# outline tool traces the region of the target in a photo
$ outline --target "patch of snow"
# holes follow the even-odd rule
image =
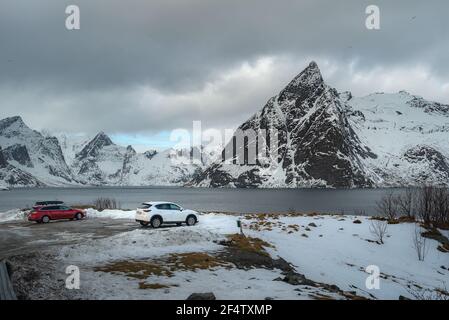
[[[14,209],[4,212],[0,212],[0,223],[3,222],[7,222],[20,220],[24,220],[26,217],[26,213],[20,209]]]
[[[192,227],[172,227],[174,228],[148,229],[141,228],[104,239],[87,240],[84,244],[65,247],[60,250],[59,255],[64,261],[70,261],[74,263],[84,262],[88,264],[121,259],[133,259],[155,257],[170,253],[177,253],[201,251],[209,251],[218,250],[219,246],[212,241],[223,239],[222,235],[214,233],[202,228]]]

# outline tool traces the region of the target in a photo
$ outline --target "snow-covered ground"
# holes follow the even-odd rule
[[[315,282],[338,286],[344,292],[354,292],[359,296],[376,299],[397,299],[401,295],[411,298],[427,289],[449,289],[449,254],[437,250],[439,242],[427,238],[427,249],[424,261],[419,261],[412,241],[416,228],[421,228],[414,223],[389,224],[384,244],[378,244],[370,229],[373,220],[368,217],[333,215],[248,215],[244,216],[214,213],[201,214],[199,223],[193,227],[165,227],[160,229],[142,228],[137,224],[135,230],[124,232],[105,238],[86,237],[82,244],[55,246],[58,261],[64,265],[73,264],[81,267],[82,273],[83,290],[76,293],[81,298],[97,299],[114,298],[120,299],[137,298],[152,298],[185,299],[190,293],[212,291],[220,299],[263,299],[267,297],[278,299],[307,299],[317,294],[316,289],[300,286],[272,280],[281,277],[281,270],[256,267],[245,270],[236,267],[222,266],[192,270],[176,270],[169,276],[151,274],[147,279],[137,279],[124,274],[99,271],[94,268],[122,261],[160,261],[174,255],[191,254],[208,254],[212,256],[224,248],[219,242],[238,232],[237,220],[241,219],[245,235],[262,240],[269,244],[265,249],[273,259],[282,258],[293,266],[296,272]],[[126,225],[134,221],[135,211],[87,209],[87,219],[99,219],[99,227],[107,227],[107,219],[122,219]],[[366,286],[367,277],[366,266],[378,266],[380,273],[380,288],[369,290]],[[0,213],[0,221],[5,223],[23,220],[23,212],[17,209]],[[142,290],[138,287],[142,281],[162,287]],[[439,230],[444,236],[449,237],[449,230]],[[334,298],[343,298],[337,294]]]
[[[274,245],[276,249],[271,251],[273,255],[278,255],[296,266],[298,271],[312,280],[331,284],[335,284],[344,290],[354,290],[362,296],[365,291],[379,299],[396,299],[401,295],[412,298],[408,286],[415,290],[419,289],[414,284],[424,288],[440,288],[444,289],[449,287],[449,254],[438,251],[438,241],[427,239],[427,253],[424,261],[419,261],[413,243],[413,236],[415,232],[415,223],[388,224],[387,237],[382,245],[371,241],[376,239],[370,231],[371,219],[366,217],[343,216],[300,216],[298,217],[282,217],[275,220],[267,219],[275,224],[270,230],[252,231],[248,233],[259,237]],[[371,265],[378,266],[381,274],[380,289],[367,290],[365,283],[368,276],[364,269]],[[299,226],[299,230],[295,232],[294,225]],[[354,220],[360,220],[360,224],[353,223]],[[316,227],[309,226],[312,222]],[[444,265],[446,269],[440,268]]]
[[[79,293],[81,297],[98,299],[111,298],[125,299],[148,298],[184,299],[192,292],[214,292],[218,299],[262,299],[269,297],[280,299],[309,299],[311,288],[294,286],[281,281],[272,281],[280,276],[280,270],[275,269],[253,268],[245,270],[220,266],[209,269],[189,270],[174,270],[172,276],[152,275],[145,279],[137,279],[128,275],[99,271],[93,268],[120,261],[145,261],[161,259],[174,254],[197,253],[215,253],[224,248],[217,243],[228,235],[238,233],[237,220],[242,219],[245,234],[265,241],[274,246],[264,248],[274,258],[281,257],[293,265],[297,272],[316,282],[334,285],[347,292],[354,292],[359,296],[376,299],[398,299],[400,295],[414,299],[412,292],[418,293],[426,289],[449,289],[449,254],[437,251],[438,241],[427,239],[427,253],[424,261],[419,261],[412,241],[416,226],[414,223],[389,224],[384,244],[374,243],[375,238],[370,231],[371,220],[367,217],[343,216],[339,215],[331,216],[284,215],[280,216],[238,216],[210,213],[200,215],[200,221],[195,227],[171,227],[159,229],[141,228],[104,239],[91,239],[80,245],[68,246],[58,249],[60,261],[81,266],[84,290]],[[134,211],[108,210],[100,212],[89,208],[88,218],[134,219]],[[378,266],[380,273],[380,289],[368,289],[365,283],[369,275],[364,269],[371,265]],[[163,286],[161,288],[139,289],[139,285],[142,281]]]

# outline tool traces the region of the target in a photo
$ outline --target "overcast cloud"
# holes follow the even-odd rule
[[[357,96],[379,91],[392,92],[406,90],[432,100],[449,103],[449,4],[447,0],[419,1],[401,0],[391,1],[354,1],[193,0],[57,0],[2,0],[0,6],[0,95],[1,117],[21,115],[32,128],[91,133],[102,130],[115,135],[150,135],[180,127],[190,128],[193,120],[201,120],[204,127],[235,127],[260,108],[312,60],[317,61],[327,83],[341,91],[350,90]],[[81,31],[65,30],[65,7],[71,4],[79,5],[81,12]],[[365,28],[365,7],[374,3],[381,8],[381,30],[371,31]]]

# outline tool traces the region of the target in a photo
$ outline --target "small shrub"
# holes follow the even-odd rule
[[[370,232],[374,235],[376,242],[380,244],[384,244],[384,239],[387,233],[388,226],[388,222],[387,221],[377,220],[372,220],[371,223],[370,228]]]
[[[377,202],[377,209],[380,215],[385,217],[391,220],[395,220],[396,217],[398,212],[397,206],[397,202],[396,198],[394,194],[390,189],[381,199],[381,200]]]
[[[428,250],[427,245],[426,237],[423,237],[420,226],[416,226],[415,229],[413,236],[413,245],[416,251],[419,261],[424,261],[426,255]]]
[[[97,198],[94,203],[95,208],[100,211],[102,211],[106,209],[118,209],[119,207],[116,200],[113,198]]]

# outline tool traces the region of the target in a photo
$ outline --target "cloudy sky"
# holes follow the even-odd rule
[[[1,118],[20,114],[31,128],[92,134],[102,130],[111,134],[119,143],[163,147],[167,145],[170,130],[177,128],[191,128],[193,120],[201,120],[204,128],[234,128],[259,109],[313,59],[318,63],[327,83],[342,91],[349,90],[356,96],[380,91],[389,92],[405,90],[435,101],[449,103],[449,1],[375,0],[320,1],[314,0],[126,0],[2,0],[0,4],[0,94]],[[65,28],[65,7],[73,4],[79,6],[81,13],[81,30],[69,31]],[[381,15],[381,30],[368,30],[365,26],[365,8],[371,4],[379,5]]]

